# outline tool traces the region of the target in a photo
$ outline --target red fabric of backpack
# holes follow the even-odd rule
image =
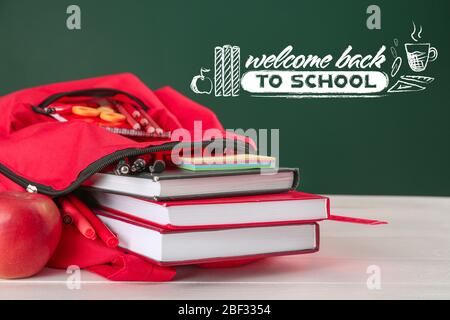
[[[115,75],[43,86],[19,91],[0,98],[0,191],[9,190],[17,190],[42,193],[56,198],[73,192],[89,177],[127,156],[166,151],[170,150],[179,142],[168,139],[153,139],[138,141],[107,131],[103,128],[83,121],[58,122],[52,115],[53,110],[49,107],[54,102],[81,97],[118,97],[139,105],[163,128],[168,131],[184,128],[192,134],[193,139],[184,143],[200,142],[207,144],[209,140],[195,139],[194,121],[202,121],[202,130],[215,129],[225,134],[223,127],[213,112],[168,87],[153,92],[135,76],[131,74]],[[159,267],[142,258],[122,250],[106,248],[100,240],[93,241],[85,239],[70,226],[65,226],[60,246],[49,263],[51,267],[64,268],[75,265],[88,269],[112,280],[145,281],[164,281],[172,279],[175,274],[175,269]],[[244,137],[234,136],[236,146],[247,149],[255,147],[253,142]]]

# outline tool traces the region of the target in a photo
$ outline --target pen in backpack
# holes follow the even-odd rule
[[[139,173],[144,171],[146,167],[147,163],[144,159],[140,158],[137,158],[133,163],[131,167],[131,173]]]
[[[151,159],[151,156],[149,155],[144,155],[135,159],[132,165],[131,166],[131,173],[140,173],[144,171],[145,171],[146,168]]]
[[[156,154],[155,159],[152,164],[148,167],[149,172],[153,174],[163,173],[166,168],[166,164],[164,160],[164,156],[161,154]]]
[[[123,159],[118,162],[114,171],[115,174],[119,176],[125,175],[129,174],[131,169],[129,164],[127,160],[125,159]]]
[[[164,171],[166,168],[166,162],[165,164],[164,160],[155,160],[152,165],[149,166],[149,172],[153,174],[158,174],[164,172]]]
[[[128,123],[134,130],[140,130],[141,128],[141,126],[133,117],[122,104],[118,103],[116,103],[116,107],[119,112],[120,113],[125,116]]]

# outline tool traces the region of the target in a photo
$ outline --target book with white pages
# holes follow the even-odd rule
[[[141,197],[159,200],[174,199],[184,199],[207,198],[257,194],[278,193],[296,189],[299,183],[298,169],[281,168],[276,170],[266,169],[226,170],[196,172],[179,169],[170,169],[158,174],[143,173],[131,176],[118,176],[112,173],[97,173],[83,183],[83,188]]]
[[[247,227],[196,229],[179,231],[170,230],[118,216],[101,210],[94,211],[98,216],[113,232],[117,234],[120,241],[119,246],[153,261],[157,264],[164,266],[170,266],[229,261],[247,259],[255,259],[273,256],[311,253],[319,250],[319,227],[317,223],[282,225],[271,225]]]
[[[98,191],[90,191],[86,196],[94,200],[94,207],[102,209],[123,217],[138,220],[145,223],[150,223],[170,229],[232,225],[253,225],[271,223],[283,224],[287,223],[312,222],[323,220],[329,218],[329,199],[322,196],[295,191],[276,194],[259,195],[219,198],[167,201],[157,201]]]

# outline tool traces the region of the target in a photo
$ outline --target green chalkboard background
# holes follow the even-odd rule
[[[142,0],[110,1],[103,0],[47,1],[0,0],[0,95],[26,87],[49,83],[128,71],[136,74],[153,89],[169,85],[214,110],[227,128],[279,128],[281,132],[281,165],[300,167],[302,172],[302,188],[310,192],[356,194],[450,195],[450,165],[449,40],[450,1],[330,1],[211,1],[146,1]],[[383,44],[390,47],[395,37],[402,43],[409,40],[413,21],[424,26],[423,39],[439,49],[439,59],[428,66],[427,75],[437,78],[426,91],[371,99],[299,99],[257,98],[244,94],[236,98],[222,98],[194,94],[189,87],[190,80],[202,66],[212,66],[215,45],[233,44],[241,47],[243,59],[250,54],[275,53],[292,43],[296,53],[339,54],[350,44],[361,53],[373,53]],[[82,12],[82,31],[69,31],[66,27],[66,7],[71,4],[80,5]],[[382,30],[368,30],[366,26],[366,8],[371,4],[380,5],[382,15]],[[389,68],[392,58],[387,50]]]

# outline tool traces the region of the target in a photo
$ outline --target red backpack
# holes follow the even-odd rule
[[[121,74],[110,76],[60,83],[22,90],[0,98],[0,191],[16,190],[42,193],[56,198],[72,192],[91,176],[125,157],[150,153],[167,152],[179,143],[168,139],[153,139],[139,142],[117,134],[108,132],[103,128],[81,121],[58,122],[52,115],[52,103],[66,99],[75,99],[79,97],[120,97],[139,105],[163,128],[168,131],[183,128],[194,136],[194,121],[202,121],[202,130],[216,129],[225,135],[225,130],[213,112],[168,87],[153,92],[133,74]],[[48,265],[52,267],[63,268],[73,265],[88,269],[113,280],[164,281],[172,279],[176,273],[174,269],[157,266],[143,258],[119,249],[107,248],[102,242],[85,239],[70,226],[64,226],[64,232],[58,248]],[[248,150],[254,146],[253,142],[243,136],[233,136],[235,146]],[[211,142],[199,140],[183,141],[184,145],[198,143],[204,146]],[[227,266],[247,262],[238,261],[225,264],[214,264],[209,266]]]

